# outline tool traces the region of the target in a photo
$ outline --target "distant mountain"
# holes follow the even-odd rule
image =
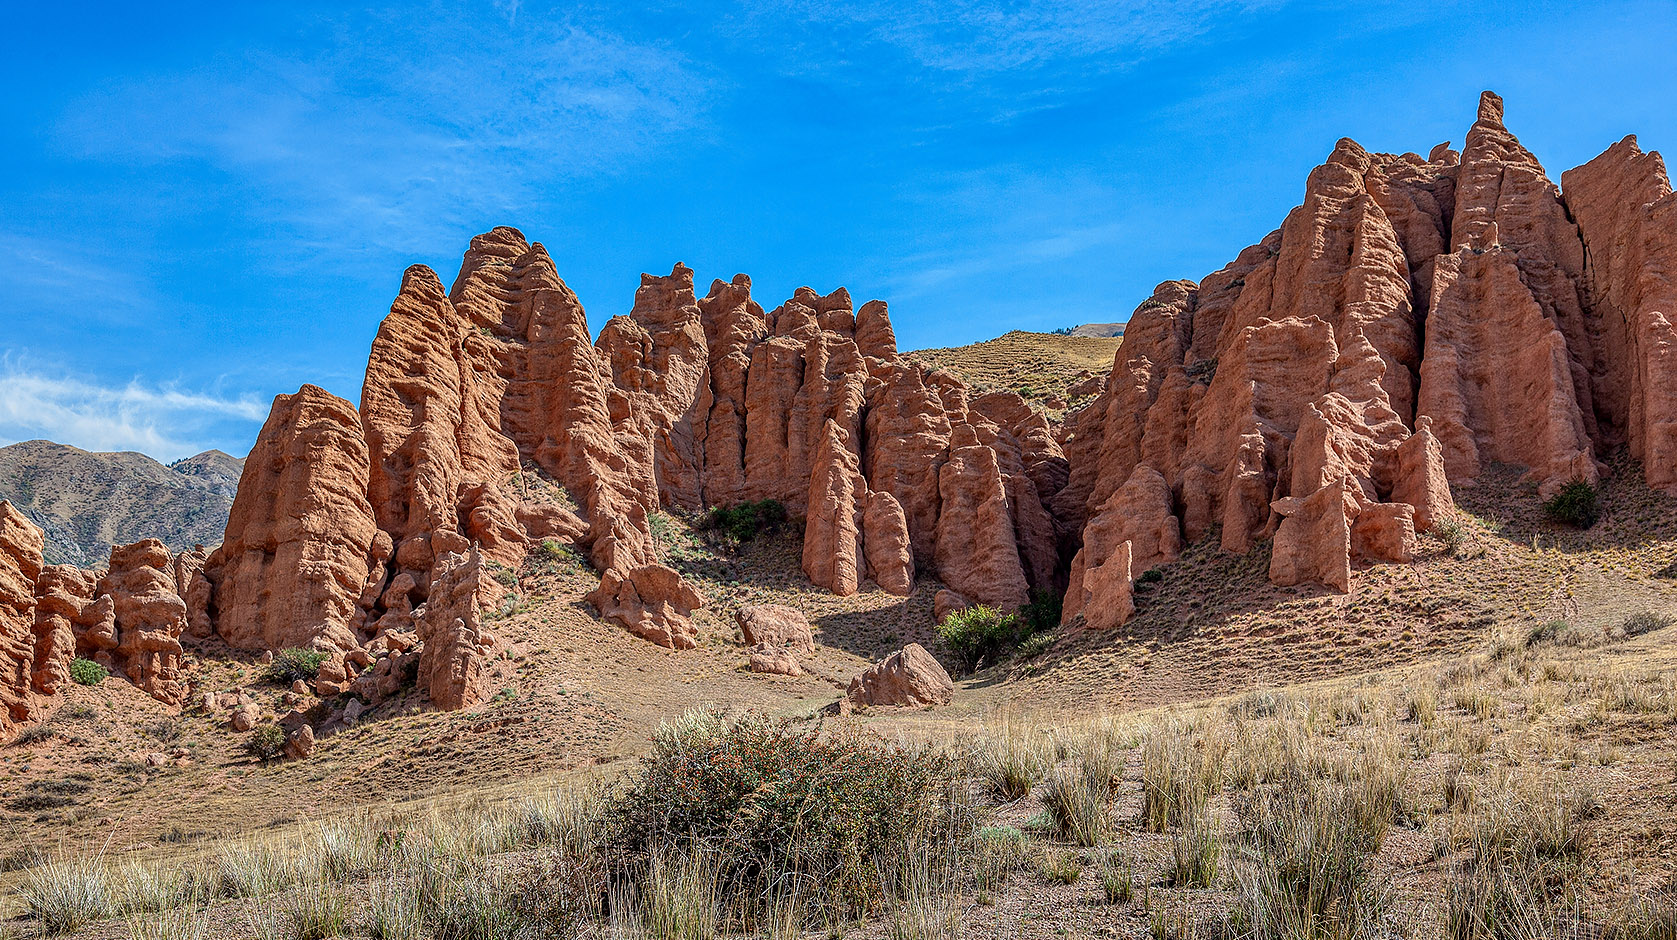
[[[1100,323],[1082,324],[1072,329],[1068,335],[1079,337],[1122,337],[1126,323],[1118,323]]]
[[[150,457],[134,452],[94,453],[49,441],[37,440],[0,447],[0,499],[7,499],[45,531],[47,561],[90,567],[107,559],[110,545],[127,544],[148,537],[160,538],[173,550],[220,543],[244,461],[215,449],[165,466]]]

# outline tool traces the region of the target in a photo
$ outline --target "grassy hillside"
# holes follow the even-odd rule
[[[1056,415],[1076,406],[1085,396],[1075,399],[1067,392],[1085,373],[1104,374],[1110,372],[1121,337],[1093,337],[1013,331],[991,340],[960,347],[917,350],[906,354],[951,371],[980,391],[1012,390]],[[1057,408],[1048,405],[1055,400],[1063,403]]]

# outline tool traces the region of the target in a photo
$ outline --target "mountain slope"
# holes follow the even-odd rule
[[[161,538],[172,550],[219,543],[244,462],[214,449],[166,466],[140,453],[95,453],[39,439],[0,448],[0,499],[9,500],[46,532],[46,558],[49,563],[67,563],[88,567],[104,560],[111,544],[125,544],[149,537]]]
[[[1064,401],[1081,396],[1069,390],[1089,373],[1103,376],[1111,371],[1115,353],[1122,341],[1120,337],[1036,333],[1016,330],[986,341],[959,347],[918,350],[904,354],[949,370],[981,392],[999,389],[1013,390],[1029,401],[1043,404],[1055,398]]]

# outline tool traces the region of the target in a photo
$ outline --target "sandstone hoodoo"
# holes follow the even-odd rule
[[[451,290],[426,267],[411,267],[372,347],[359,410],[312,386],[279,398],[248,462],[223,545],[205,563],[192,622],[205,621],[231,645],[251,649],[299,646],[346,653],[392,636],[418,639],[422,683],[444,708],[472,704],[480,695],[481,656],[491,643],[462,611],[466,592],[443,567],[464,555],[516,566],[536,541],[555,538],[587,552],[602,580],[590,598],[602,616],[659,645],[680,650],[698,643],[690,614],[707,602],[661,555],[649,519],[663,507],[694,510],[774,499],[805,520],[804,569],[814,583],[842,595],[871,581],[892,594],[909,595],[917,570],[936,570],[975,601],[1007,605],[1056,586],[1058,530],[1045,503],[1070,472],[1047,423],[1017,396],[991,394],[973,402],[965,385],[899,355],[885,305],[875,300],[855,311],[844,289],[823,295],[804,287],[770,313],[753,301],[744,275],[695,295],[692,270],[678,264],[669,276],[644,275],[630,314],[612,318],[593,342],[583,312],[542,247],[503,227],[474,240]],[[451,615],[436,615],[438,585],[447,583]]]
[[[1469,485],[1492,462],[1522,466],[1544,496],[1575,480],[1595,484],[1609,450],[1628,444],[1653,486],[1672,487],[1676,453],[1671,264],[1677,243],[1669,181],[1661,161],[1628,139],[1564,177],[1564,193],[1504,126],[1502,100],[1487,91],[1461,153],[1441,143],[1427,156],[1374,154],[1345,139],[1308,178],[1304,201],[1276,231],[1200,282],[1163,282],[1131,317],[1111,375],[1096,400],[1069,420],[1063,442],[1071,478],[1048,502],[1064,525],[1079,533],[1065,612],[1102,625],[1122,624],[1130,605],[1128,578],[1171,557],[1178,544],[1215,534],[1224,549],[1243,553],[1259,539],[1273,538],[1271,578],[1279,584],[1317,583],[1344,591],[1357,564],[1410,559],[1415,535],[1452,511],[1449,484]],[[1131,569],[1120,578],[1111,561],[1128,555]]]

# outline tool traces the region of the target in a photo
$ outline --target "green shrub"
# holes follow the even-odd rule
[[[95,686],[101,683],[110,674],[103,666],[91,660],[77,657],[70,662],[70,676],[76,683],[88,686]]]
[[[1004,614],[994,608],[983,605],[975,605],[952,613],[937,628],[940,639],[961,661],[964,668],[970,670],[976,668],[978,664],[1016,645],[1032,633],[1030,622],[1013,613]]]
[[[1135,585],[1139,586],[1144,585],[1151,585],[1163,581],[1164,573],[1160,568],[1155,567],[1148,569],[1135,579]]]
[[[1062,595],[1046,590],[1038,589],[1032,591],[1030,602],[1020,608],[1019,613],[1027,622],[1032,633],[1038,633],[1054,629],[1059,626],[1062,614]]]
[[[1579,528],[1588,528],[1596,522],[1597,502],[1597,493],[1594,487],[1581,479],[1574,479],[1542,504],[1545,516],[1554,521],[1573,525]]]
[[[713,856],[721,884],[770,884],[822,873],[809,887],[819,908],[859,911],[881,899],[882,873],[921,847],[971,828],[949,785],[956,773],[951,759],[928,746],[913,748],[895,745],[855,729],[829,734],[756,715],[729,720],[714,712],[694,712],[660,728],[640,772],[608,806],[605,816],[607,854],[633,868],[648,870],[657,854],[679,846],[702,844]]]
[[[1428,531],[1443,543],[1446,553],[1451,557],[1460,557],[1462,550],[1469,541],[1469,531],[1462,519],[1452,514],[1435,520]]]
[[[286,734],[278,724],[268,723],[255,728],[247,738],[244,747],[248,753],[265,762],[273,760],[283,752],[286,744]]]
[[[327,657],[326,653],[314,650],[295,648],[289,648],[277,653],[266,671],[267,678],[279,684],[288,685],[299,679],[309,681],[317,677],[322,664]]]
[[[730,507],[712,507],[700,521],[699,528],[712,531],[719,531],[738,541],[749,541],[761,533],[776,530],[787,521],[788,515],[784,505],[776,499],[766,499],[761,501],[740,503]]]

